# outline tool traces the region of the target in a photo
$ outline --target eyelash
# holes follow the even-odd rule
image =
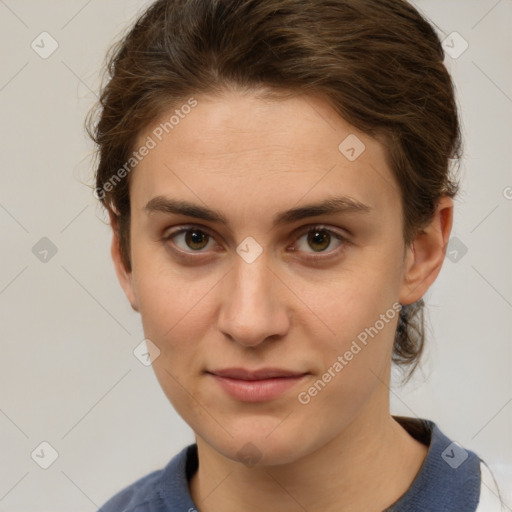
[[[348,244],[348,240],[339,233],[331,229],[324,225],[319,224],[315,225],[311,225],[295,230],[294,237],[299,240],[310,232],[319,231],[329,234],[333,238],[340,242],[338,248],[328,251],[321,251],[317,253],[306,253],[315,255],[311,256],[307,256],[304,258],[318,261],[321,259],[326,259],[336,255]],[[167,232],[162,238],[163,243],[167,243],[179,235],[187,232],[196,230],[206,235],[211,239],[216,238],[208,232],[208,230],[201,226],[189,224],[181,227],[171,232]],[[173,248],[173,251],[177,252],[180,256],[188,257],[195,253],[200,254],[205,251],[188,251],[178,248],[177,249]],[[290,252],[301,252],[294,249]],[[196,258],[198,256],[192,256],[192,258]],[[331,239],[328,244],[331,245]],[[171,242],[175,246],[175,242]]]

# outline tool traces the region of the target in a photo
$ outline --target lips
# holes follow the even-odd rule
[[[305,375],[305,372],[297,372],[285,369],[271,368],[265,368],[253,371],[242,368],[230,368],[226,369],[215,370],[207,373],[211,373],[220,377],[224,377],[233,379],[250,381],[277,378],[296,377]]]
[[[242,368],[228,368],[207,372],[220,387],[227,396],[238,401],[245,402],[263,402],[278,398],[294,387],[306,377],[307,373],[292,371],[292,370],[273,368],[266,368],[255,370],[249,370]]]

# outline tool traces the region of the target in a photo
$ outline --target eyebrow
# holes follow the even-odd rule
[[[323,215],[341,213],[367,213],[371,211],[371,207],[354,199],[347,196],[341,196],[341,197],[329,198],[320,202],[310,204],[280,212],[274,215],[272,223],[273,227],[283,224],[288,224],[308,218]],[[229,224],[225,216],[217,210],[202,206],[196,204],[188,201],[171,199],[163,196],[156,196],[145,205],[144,210],[149,213],[155,213],[178,214],[203,220],[213,222],[220,223],[228,226]]]

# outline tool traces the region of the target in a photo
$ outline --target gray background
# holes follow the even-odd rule
[[[0,217],[2,234],[0,282],[1,334],[0,383],[0,431],[1,435],[0,512],[76,511],[91,512],[121,488],[153,470],[163,467],[176,452],[194,439],[191,431],[167,402],[150,368],[142,365],[132,353],[143,337],[139,316],[131,310],[115,278],[109,252],[109,227],[91,192],[93,147],[84,134],[83,118],[95,100],[105,51],[146,2],[119,0],[0,1],[0,33],[2,64],[0,69],[1,161]],[[456,30],[470,46],[458,58],[445,57],[454,78],[463,120],[466,151],[462,167],[463,178],[450,248],[451,256],[427,298],[430,322],[428,347],[423,367],[408,386],[392,388],[393,413],[433,419],[451,437],[488,461],[506,492],[508,507],[512,507],[511,490],[505,482],[512,482],[511,289],[511,241],[512,177],[510,173],[512,132],[512,72],[509,61],[512,44],[512,2],[508,0],[416,1],[417,7],[436,23],[443,38],[449,35],[453,52],[461,50],[463,41],[449,34]],[[56,51],[44,60],[30,45],[45,30],[59,43]],[[46,440],[59,454],[48,470],[37,465],[50,462],[51,449],[38,446]],[[58,251],[53,256],[46,240],[39,240],[46,236]],[[50,50],[51,40],[45,38],[44,51]]]

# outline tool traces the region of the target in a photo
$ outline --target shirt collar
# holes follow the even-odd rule
[[[413,510],[448,510],[470,512],[476,510],[480,495],[480,460],[476,454],[463,448],[446,437],[433,421],[427,420],[394,416],[395,420],[413,437],[429,447],[428,453],[418,473],[407,491],[393,504],[383,512],[409,512]],[[163,480],[165,484],[162,489],[164,501],[168,503],[178,503],[186,510],[196,510],[196,506],[192,500],[189,490],[189,480],[198,468],[197,444],[193,444],[186,447],[171,460],[164,471]]]

